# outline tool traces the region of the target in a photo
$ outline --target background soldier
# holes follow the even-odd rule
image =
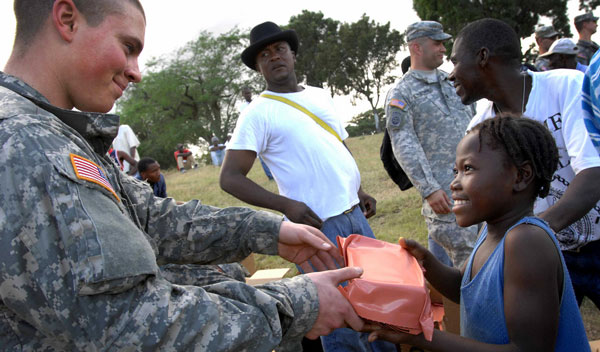
[[[549,62],[547,58],[542,57],[549,49],[553,42],[557,39],[559,35],[556,31],[553,26],[541,26],[536,29],[535,34],[535,39],[538,46],[538,56],[535,61],[535,66],[538,71],[545,71],[549,69]]]
[[[584,65],[589,65],[590,60],[596,51],[600,48],[598,44],[592,41],[591,37],[595,32],[596,34],[598,17],[595,17],[592,12],[590,12],[585,14],[579,15],[574,18],[574,23],[579,35],[579,39],[577,43],[579,50],[577,57],[577,61]]]
[[[391,139],[395,157],[423,199],[422,212],[428,228],[430,250],[443,262],[446,255],[436,244],[441,245],[448,253],[454,265],[460,266],[472,251],[477,231],[476,226],[462,228],[457,225],[455,217],[451,212],[450,184],[453,179],[452,167],[454,163],[456,147],[474,113],[474,105],[465,106],[461,102],[447,78],[447,73],[437,69],[442,64],[445,52],[444,41],[452,37],[443,32],[442,24],[432,21],[422,21],[410,25],[406,32],[411,58],[411,68],[388,94],[386,101],[387,128]]]

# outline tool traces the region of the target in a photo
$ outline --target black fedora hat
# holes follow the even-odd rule
[[[256,71],[256,56],[260,50],[262,50],[265,46],[278,41],[287,41],[292,51],[297,52],[298,46],[298,38],[296,32],[293,30],[287,30],[283,31],[278,25],[272,22],[265,22],[258,25],[253,28],[250,33],[250,46],[245,49],[241,54],[241,58],[244,64],[250,68]]]

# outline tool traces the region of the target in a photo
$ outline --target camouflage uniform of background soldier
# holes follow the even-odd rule
[[[580,36],[579,40],[577,42],[578,52],[576,60],[583,65],[589,65],[591,58],[600,47],[597,43],[591,41],[591,34],[597,32],[594,26],[592,33],[587,29],[585,35],[590,35],[590,40],[585,40],[580,37],[584,34],[578,29]],[[592,22],[597,23],[598,17],[594,16],[592,12],[590,12],[577,16],[573,19],[576,26],[580,26],[586,22]]]
[[[474,113],[474,106],[464,106],[455,92],[453,84],[447,80],[447,73],[437,69],[443,60],[438,63],[430,64],[432,71],[428,72],[411,68],[388,94],[386,100],[386,112],[387,126],[395,156],[401,166],[423,199],[422,212],[427,225],[429,236],[446,250],[455,266],[461,265],[471,252],[475,242],[477,230],[475,225],[465,229],[458,226],[453,213],[437,214],[425,198],[442,189],[450,198],[450,184],[454,177],[453,172],[456,146],[463,136],[464,132]],[[410,41],[429,38],[438,44],[451,37],[444,33],[441,24],[431,21],[422,21],[409,26],[406,33],[410,47]],[[418,59],[411,50],[411,67],[416,67]],[[443,42],[438,53],[443,49]]]
[[[559,34],[554,28],[554,27],[549,25],[538,27],[535,31],[536,42],[538,42],[538,48],[539,53],[535,60],[534,65],[538,71],[546,71],[550,69],[549,65],[550,63],[548,57],[539,57],[546,52],[539,50],[542,44],[547,46],[546,51],[549,49],[552,42],[558,38]],[[544,43],[540,44],[541,41],[544,41]]]
[[[0,264],[2,268],[0,316],[0,344],[3,350],[153,350],[157,348],[169,348],[173,350],[240,351],[270,351],[281,339],[291,351],[299,348],[299,340],[313,324],[319,309],[316,289],[307,276],[301,276],[263,286],[260,290],[219,275],[217,271],[206,268],[203,286],[178,286],[164,279],[157,265],[173,262],[221,263],[241,260],[251,252],[276,254],[281,216],[244,208],[218,209],[193,201],[177,206],[173,199],[154,198],[151,187],[121,173],[105,154],[117,132],[119,118],[115,115],[84,113],[54,107],[36,91],[15,77],[0,73],[0,175],[4,188],[0,196]],[[98,182],[103,177],[91,176],[96,182],[81,178],[91,161],[99,166],[107,183]],[[173,267],[167,267],[166,276],[173,274]]]

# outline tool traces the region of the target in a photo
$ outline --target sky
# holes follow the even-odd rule
[[[192,0],[141,0],[145,10],[147,19],[145,46],[140,58],[140,66],[143,74],[145,62],[154,57],[160,57],[168,55],[192,40],[203,30],[218,33],[225,32],[236,26],[243,30],[248,30],[257,24],[268,20],[283,25],[288,23],[291,16],[300,14],[303,9],[315,12],[321,11],[327,17],[343,22],[356,22],[364,13],[372,19],[381,24],[389,22],[392,29],[404,32],[408,25],[419,20],[412,7],[412,0],[372,0],[368,1],[312,0],[289,1],[281,2],[277,6],[274,1],[265,2],[233,0],[202,1]],[[0,0],[0,64],[0,68],[4,66],[10,54],[14,38],[15,22],[11,0]],[[369,109],[367,102],[357,102],[357,106],[352,106],[350,97],[335,97],[336,105],[348,121],[354,115]],[[578,12],[578,0],[569,0],[569,17],[573,18]],[[452,70],[452,64],[447,62],[441,67],[448,72]],[[398,55],[398,66],[407,53],[403,52]],[[541,23],[550,24],[550,19],[542,19]],[[524,48],[533,40],[531,37],[529,41],[524,43]],[[576,36],[576,31],[573,25],[571,31]],[[597,33],[592,39],[596,40]],[[379,106],[383,105],[381,99]]]

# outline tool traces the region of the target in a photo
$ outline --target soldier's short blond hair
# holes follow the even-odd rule
[[[15,42],[25,46],[31,43],[43,26],[51,12],[54,2],[53,0],[14,0],[14,9],[17,25],[15,38]],[[76,7],[83,15],[87,23],[91,26],[96,26],[103,22],[106,16],[123,11],[124,0],[73,0]],[[142,6],[139,0],[125,0],[140,10],[145,19],[145,14]]]

